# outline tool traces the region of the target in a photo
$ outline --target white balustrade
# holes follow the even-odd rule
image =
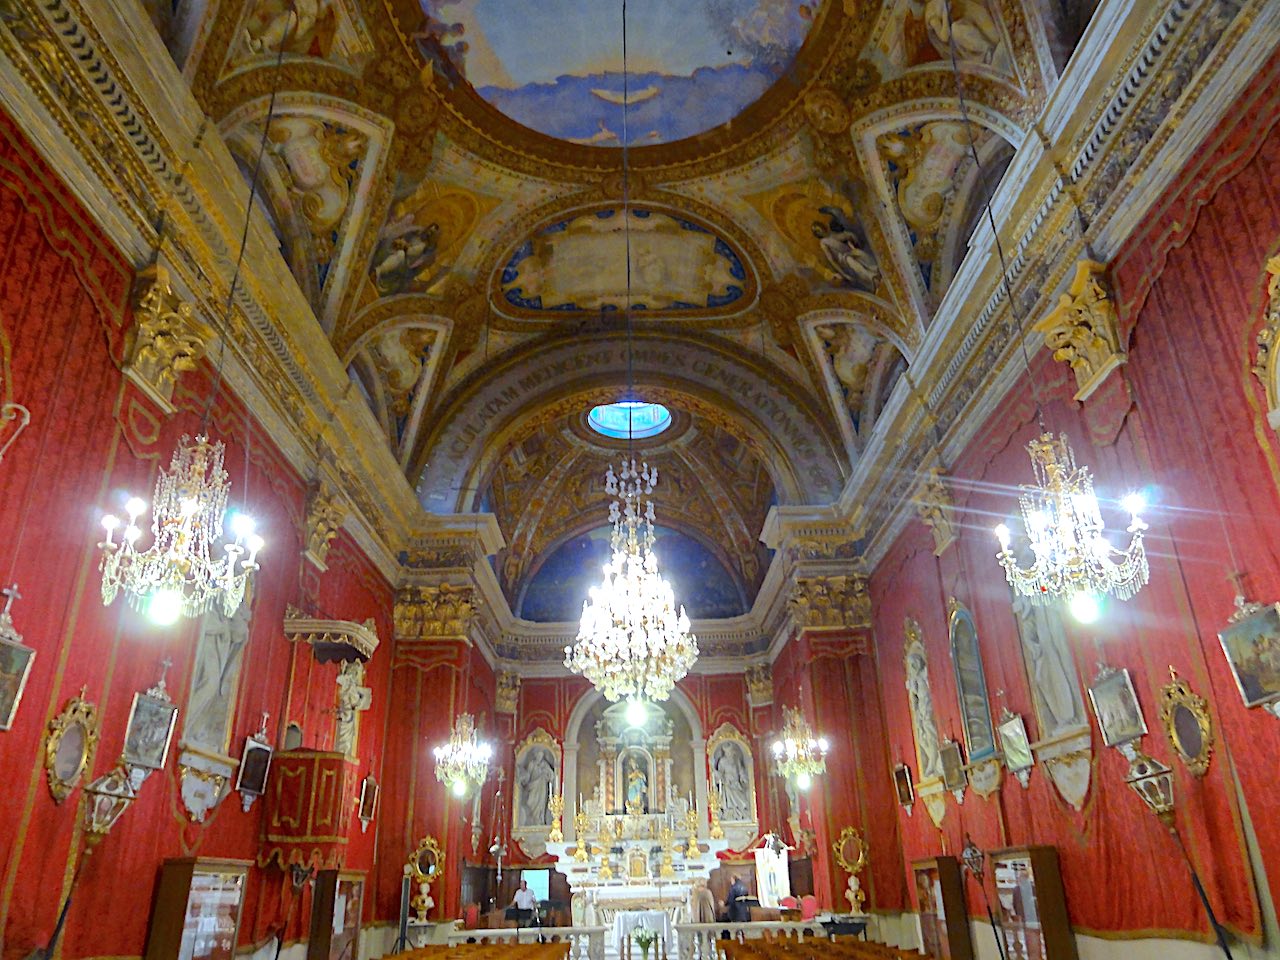
[[[605,960],[605,927],[601,926],[582,927],[556,927],[459,930],[449,935],[449,946],[470,943],[507,944],[549,942],[569,942],[571,946],[569,953],[570,960]]]
[[[676,939],[679,944],[679,960],[717,960],[716,940],[727,939],[741,941],[767,938],[784,939],[802,942],[807,939],[828,939],[827,933],[821,924],[814,921],[761,921],[755,922],[676,924]]]

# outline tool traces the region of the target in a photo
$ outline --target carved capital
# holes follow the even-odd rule
[[[1106,277],[1106,265],[1090,260],[1082,260],[1077,264],[1075,276],[1067,292],[1061,296],[1058,306],[1034,326],[1034,330],[1043,334],[1047,345],[1053,352],[1054,359],[1068,363],[1075,375],[1078,387],[1075,400],[1082,401],[1088,398],[1114,369],[1127,361],[1127,355],[1120,342],[1118,317]]]
[[[327,570],[327,556],[331,543],[348,515],[348,507],[335,488],[323,481],[313,485],[308,495],[304,534],[305,538],[304,557],[322,571]]]
[[[498,674],[495,701],[495,709],[497,713],[516,714],[518,707],[518,701],[521,679],[519,675],[512,671],[503,671]]]
[[[134,323],[127,337],[124,360],[124,374],[168,413],[173,413],[172,395],[178,375],[194,370],[214,335],[212,328],[195,316],[192,305],[177,296],[171,286],[167,270],[158,263],[139,273],[133,317]]]
[[[955,540],[957,536],[954,503],[945,476],[939,468],[932,468],[926,475],[926,479],[917,496],[917,511],[922,521],[932,532],[935,544],[935,555],[941,556]]]
[[[766,663],[758,663],[747,668],[745,675],[749,704],[752,708],[765,706],[773,703],[773,683],[770,665]]]
[[[795,582],[788,603],[788,609],[796,624],[802,628],[858,628],[871,626],[871,603],[867,588],[866,578],[860,575],[799,577]]]
[[[442,583],[437,585],[405,587],[398,592],[395,607],[395,636],[401,640],[442,639],[467,639],[470,626],[480,603],[474,587]]]

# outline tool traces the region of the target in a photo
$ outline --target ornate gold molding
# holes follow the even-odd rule
[[[860,575],[797,577],[787,604],[788,610],[797,625],[802,628],[860,628],[870,626],[872,613],[866,578]]]
[[[304,557],[322,571],[327,570],[327,556],[332,541],[345,521],[348,513],[348,507],[338,491],[329,483],[323,480],[313,485],[308,495],[306,516],[304,523],[305,548]]]
[[[1256,337],[1257,352],[1252,370],[1265,388],[1269,408],[1273,410],[1280,406],[1280,393],[1277,389],[1276,378],[1276,368],[1278,352],[1273,349],[1280,330],[1280,254],[1269,259],[1265,267],[1268,275],[1267,292],[1267,302],[1263,327]]]
[[[516,672],[503,670],[498,674],[495,699],[495,711],[499,713],[513,714],[517,713],[521,678]]]
[[[773,686],[771,669],[769,663],[757,663],[746,668],[745,677],[749,705],[753,708],[766,706],[773,702]]]
[[[438,638],[467,639],[470,626],[481,601],[474,587],[442,583],[437,585],[407,587],[400,590],[396,599],[394,619],[396,638],[400,640],[434,639]]]
[[[1171,745],[1194,776],[1202,777],[1207,773],[1215,744],[1215,738],[1208,703],[1205,698],[1194,692],[1188,683],[1170,666],[1170,683],[1161,687],[1158,696],[1161,721]]]
[[[940,556],[955,542],[958,533],[955,521],[955,507],[945,476],[941,470],[935,467],[928,472],[924,483],[917,496],[917,511],[923,523],[930,528],[935,542],[935,555]]]
[[[214,336],[214,330],[196,316],[192,304],[182,299],[172,290],[168,269],[157,263],[141,271],[138,276],[133,326],[127,335],[123,373],[168,414],[175,412],[171,397],[179,374],[194,371]]]
[[[1112,371],[1127,361],[1127,354],[1120,341],[1118,316],[1106,277],[1106,265],[1089,259],[1077,262],[1075,276],[1067,292],[1061,296],[1057,307],[1035,324],[1034,330],[1043,334],[1048,348],[1054,351],[1054,359],[1068,363],[1075,375],[1078,387],[1075,399],[1083,402],[1095,391]]]

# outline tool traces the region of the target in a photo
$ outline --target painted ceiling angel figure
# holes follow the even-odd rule
[[[261,0],[254,7],[248,18],[243,37],[245,47],[250,54],[278,53],[283,45],[286,53],[326,57],[332,47],[336,24],[335,14],[328,0],[297,0],[294,4],[282,0]]]
[[[999,28],[983,0],[927,0],[924,13],[926,23],[941,52],[949,52],[949,45],[954,38],[957,59],[988,64],[993,60],[1000,42]],[[949,1],[951,6],[950,15],[946,7]]]
[[[432,222],[424,226],[417,223],[413,211],[385,224],[379,234],[372,260],[372,276],[379,293],[385,295],[404,292],[422,271],[431,267],[435,260],[438,247],[440,228],[438,223]]]
[[[867,248],[862,229],[851,216],[835,206],[824,206],[818,211],[827,217],[827,222],[813,221],[812,232],[818,240],[825,258],[834,271],[834,280],[866,292],[875,292],[879,283],[880,271],[874,256]]]

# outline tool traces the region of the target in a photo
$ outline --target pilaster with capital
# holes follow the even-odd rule
[[[158,262],[139,273],[135,290],[134,324],[126,338],[123,373],[167,414],[174,413],[172,397],[177,379],[182,373],[194,371],[214,337],[214,330],[196,315],[192,303],[182,298],[174,291],[168,270]]]
[[[1085,258],[1077,263],[1075,275],[1066,293],[1062,294],[1058,305],[1033,327],[1045,337],[1046,346],[1053,351],[1054,359],[1067,363],[1074,373],[1078,389],[1073,399],[1083,401],[1093,394],[1112,371],[1127,361],[1127,354],[1121,342],[1118,313],[1111,295],[1104,264]]]

